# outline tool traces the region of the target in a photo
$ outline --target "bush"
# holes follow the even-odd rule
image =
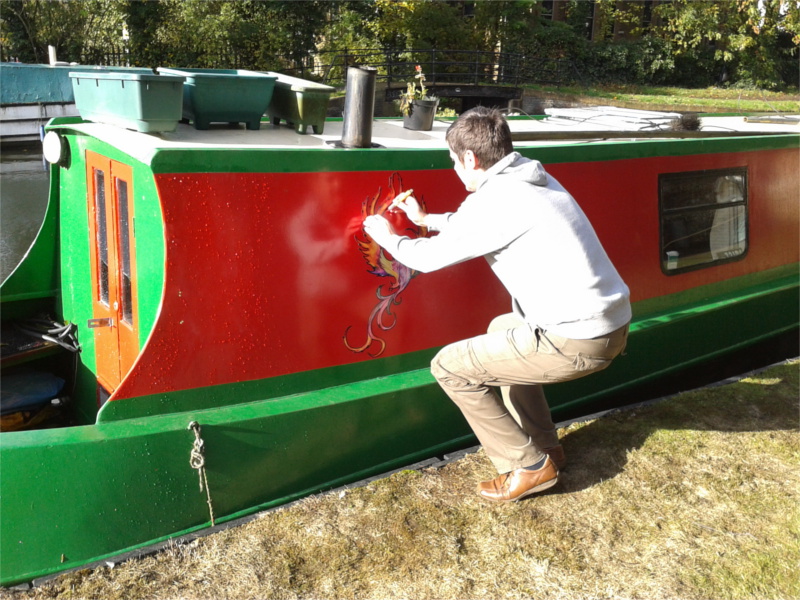
[[[668,83],[675,86],[690,88],[701,88],[724,83],[729,77],[729,71],[725,64],[715,59],[713,49],[709,48],[698,48],[675,57],[675,72],[672,79]]]
[[[628,41],[601,42],[590,45],[585,55],[576,65],[585,80],[581,83],[604,83],[650,85],[671,85],[685,87],[705,87],[721,82],[723,69],[714,59],[711,50],[694,50],[686,54],[676,55],[669,41],[653,36],[645,36],[639,39]]]

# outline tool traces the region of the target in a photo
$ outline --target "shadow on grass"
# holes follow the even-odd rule
[[[795,362],[771,368],[766,372],[746,378],[734,383],[687,392],[646,406],[615,411],[593,421],[571,425],[563,431],[561,441],[569,460],[568,465],[561,475],[559,485],[552,490],[551,494],[564,494],[582,490],[614,477],[623,471],[631,453],[641,448],[655,432],[666,430],[682,431],[753,432],[798,430],[800,426],[800,412],[798,408],[798,389],[800,385],[800,363]],[[694,455],[696,448],[686,447],[683,452]]]

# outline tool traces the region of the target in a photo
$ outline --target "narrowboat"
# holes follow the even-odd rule
[[[429,374],[429,360],[445,343],[482,333],[493,317],[510,309],[510,300],[484,261],[475,260],[429,275],[408,270],[374,244],[360,228],[365,215],[384,213],[411,236],[434,235],[386,209],[397,193],[411,188],[433,213],[455,210],[466,194],[452,167],[444,138],[450,120],[438,118],[429,132],[405,129],[401,119],[373,119],[368,106],[358,135],[349,134],[348,95],[344,116],[307,129],[266,116],[257,128],[223,122],[196,127],[178,112],[174,126],[152,129],[102,118],[64,117],[50,121],[44,143],[51,174],[48,210],[39,233],[24,259],[0,287],[4,335],[3,384],[44,388],[45,408],[4,413],[0,442],[0,583],[6,586],[41,578],[252,514],[302,497],[474,445],[469,427]],[[607,371],[547,390],[556,421],[633,401],[646,386],[679,378],[690,369],[771,340],[797,336],[800,130],[796,121],[703,116],[698,132],[676,132],[668,125],[676,115],[605,109],[555,110],[542,117],[508,117],[519,153],[540,160],[578,200],[631,291],[634,313],[628,349]],[[33,427],[39,409],[56,415]]]

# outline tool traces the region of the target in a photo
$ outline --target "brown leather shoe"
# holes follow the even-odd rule
[[[542,468],[535,470],[516,469],[508,473],[501,475],[490,481],[481,482],[477,488],[477,493],[484,499],[495,502],[508,502],[517,501],[530,495],[548,489],[556,484],[558,480],[558,470],[549,455]]]
[[[550,456],[551,460],[552,460],[559,471],[563,470],[566,466],[567,460],[564,450],[561,444],[559,444],[550,448],[543,449],[543,452]]]

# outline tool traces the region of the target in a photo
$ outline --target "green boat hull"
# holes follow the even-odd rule
[[[0,456],[3,532],[0,550],[3,586],[29,581],[209,527],[213,516],[218,524],[474,444],[470,430],[424,368],[290,396],[229,406],[61,429],[3,434]],[[695,291],[670,308],[638,304],[627,353],[605,371],[585,380],[555,386],[548,394],[557,421],[586,413],[587,409],[614,406],[614,401],[641,386],[679,377],[684,370],[799,328],[797,264],[748,282],[747,286],[701,299],[712,290]],[[209,494],[201,489],[201,473],[189,463],[196,436],[188,425],[197,421],[205,449],[205,473]]]

